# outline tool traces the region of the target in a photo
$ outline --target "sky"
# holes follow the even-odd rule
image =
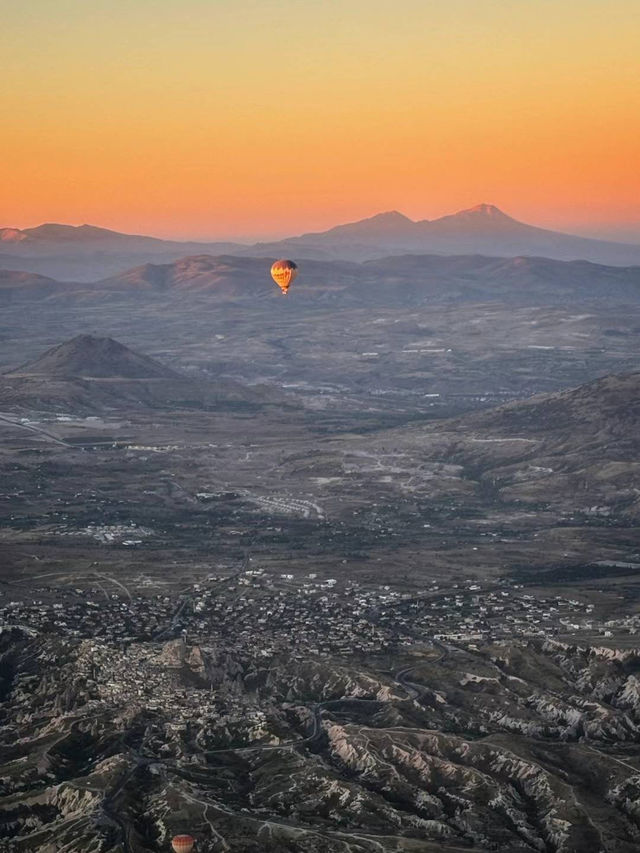
[[[88,223],[130,232],[181,238],[253,239],[302,233],[396,209],[415,219],[436,217],[486,201],[519,219],[546,227],[640,239],[640,17],[637,0],[30,0],[23,3],[0,0],[2,73],[0,92],[0,226],[28,227],[45,222]]]

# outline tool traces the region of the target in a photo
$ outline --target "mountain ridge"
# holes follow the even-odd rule
[[[337,254],[345,260],[362,260],[394,253],[398,250],[463,254],[478,251],[491,254],[537,254],[558,259],[582,259],[611,263],[616,251],[622,258],[615,263],[630,263],[623,259],[631,255],[640,263],[640,245],[583,237],[524,223],[512,217],[493,204],[484,202],[471,207],[433,219],[413,220],[397,210],[383,211],[363,219],[336,225],[324,231],[303,233],[274,241],[259,241],[253,244],[229,241],[181,241],[136,234],[128,234],[88,224],[76,226],[49,222],[25,230],[12,227],[0,228],[0,242],[12,247],[21,254],[55,252],[74,249],[90,251],[121,248],[161,252],[192,249],[209,252],[214,246],[221,251],[253,255],[267,249],[279,255],[290,249],[302,248],[313,251]],[[489,240],[497,241],[492,252]]]
[[[294,295],[303,297],[304,303],[326,301],[367,305],[416,305],[495,300],[554,304],[569,300],[606,300],[633,305],[640,299],[640,266],[625,267],[595,264],[588,261],[562,261],[527,256],[504,258],[479,255],[423,255],[405,254],[360,262],[306,260],[301,267],[303,273],[296,283]],[[278,294],[268,277],[272,258],[241,255],[199,255],[186,256],[168,263],[146,263],[129,268],[115,275],[88,283],[64,282],[28,273],[0,270],[0,298],[4,301],[28,301],[36,298],[82,300],[108,299],[116,295],[120,298],[171,297],[183,292],[203,297],[232,300],[276,298]]]
[[[475,254],[509,257],[521,255],[546,257],[557,260],[586,260],[597,263],[624,265],[640,263],[640,246],[586,238],[529,225],[513,218],[494,205],[482,203],[473,207],[431,220],[412,220],[397,211],[388,211],[364,220],[337,226],[324,232],[309,233],[275,242],[255,244],[263,251],[278,254],[357,260],[371,260],[385,256],[408,253],[456,255]]]

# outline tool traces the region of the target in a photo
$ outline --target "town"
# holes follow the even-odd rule
[[[393,650],[435,640],[469,643],[515,638],[589,633],[611,638],[613,631],[634,635],[640,627],[638,616],[601,620],[593,604],[578,597],[567,598],[559,594],[532,595],[524,586],[505,578],[479,583],[466,579],[441,587],[434,582],[418,595],[395,589],[391,584],[365,585],[351,579],[320,578],[316,575],[270,574],[260,569],[247,569],[227,577],[211,574],[175,595],[130,593],[125,585],[117,584],[117,592],[107,592],[108,575],[96,586],[63,590],[47,586],[39,590],[42,597],[8,602],[0,607],[0,626],[20,625],[42,633],[79,638],[91,637],[106,643],[159,642],[182,637],[194,643],[223,642],[227,649],[239,652],[254,647],[259,634],[261,656],[266,657],[286,651],[293,655],[329,655],[349,657]]]

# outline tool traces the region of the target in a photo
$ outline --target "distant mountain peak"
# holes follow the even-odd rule
[[[492,219],[505,219],[510,220],[512,219],[495,205],[486,203],[481,203],[470,208],[462,210],[453,215],[462,217],[467,216],[480,216]]]
[[[382,212],[362,221],[369,222],[413,222],[406,215],[396,210]]]
[[[356,237],[364,236],[369,237],[374,236],[378,238],[399,233],[403,233],[413,228],[415,224],[413,220],[396,210],[379,213],[367,218],[337,226],[324,233],[324,235],[329,235],[345,237]],[[307,236],[317,236],[315,235],[303,235]]]
[[[539,229],[525,224],[509,216],[494,205],[486,203],[482,203],[470,208],[429,221],[424,220],[418,224],[422,230],[422,235],[426,237],[444,237],[457,240],[472,239],[493,240],[517,235],[523,239],[539,233]],[[500,249],[491,249],[496,254],[501,254]],[[484,250],[484,246],[480,245],[474,248]],[[527,248],[522,249],[519,254],[526,252]]]
[[[45,223],[33,228],[25,229],[23,233],[34,239],[61,241],[81,241],[89,239],[93,240],[98,239],[111,239],[123,236],[116,232],[100,227],[85,224],[78,226],[56,223]]]
[[[44,376],[59,377],[120,378],[135,379],[176,379],[176,373],[148,356],[135,352],[112,338],[82,334],[51,348],[35,361],[21,367],[14,373]]]

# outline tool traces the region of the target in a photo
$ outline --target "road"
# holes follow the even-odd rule
[[[434,640],[433,645],[440,650],[440,656],[434,659],[413,665],[405,668],[396,673],[394,680],[401,685],[411,699],[418,699],[422,694],[426,688],[422,685],[412,682],[408,679],[408,675],[415,670],[425,665],[431,665],[443,662],[454,648],[447,646],[439,641]]]
[[[0,422],[5,423],[19,429],[22,429],[44,437],[50,441],[67,448],[72,448],[76,446],[68,443],[49,432],[39,427],[37,427],[31,424],[26,424],[3,415],[0,415]]]

